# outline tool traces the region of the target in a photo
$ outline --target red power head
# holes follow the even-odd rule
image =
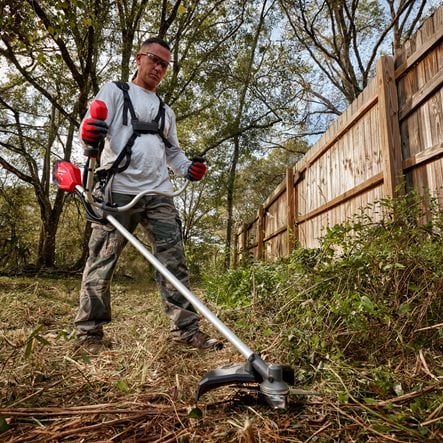
[[[70,193],[74,192],[77,185],[82,185],[80,168],[66,161],[56,161],[53,167],[53,178],[57,183],[59,188],[64,191]]]
[[[106,120],[108,112],[106,103],[100,100],[94,100],[91,105],[90,108],[90,116],[93,118],[102,120]]]

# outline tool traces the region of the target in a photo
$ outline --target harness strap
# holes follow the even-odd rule
[[[164,143],[166,148],[171,148],[171,144],[164,135],[166,110],[165,109],[165,104],[158,94],[159,104],[159,108],[156,116],[152,122],[140,122],[136,116],[136,114],[128,92],[130,88],[129,83],[118,81],[113,82],[122,90],[124,98],[123,115],[123,124],[127,126],[128,124],[128,110],[131,117],[131,124],[133,128],[133,131],[139,135],[149,133],[159,135]]]
[[[123,94],[124,101],[123,110],[123,125],[127,126],[128,124],[128,119],[127,115],[129,109],[129,111],[131,115],[131,120],[133,120],[137,121],[136,114],[129,96],[128,92],[129,88],[129,84],[125,82],[117,81],[113,82],[122,90]]]
[[[152,122],[142,122],[138,120],[128,92],[130,88],[128,83],[125,82],[115,81],[116,86],[123,91],[123,125],[128,126],[128,111],[130,115],[133,132],[121,151],[110,167],[102,170],[96,171],[96,177],[100,187],[104,193],[104,199],[107,204],[113,205],[112,201],[111,187],[114,175],[125,171],[129,166],[131,159],[132,149],[134,145],[136,138],[143,134],[155,134],[161,137],[166,149],[172,148],[172,144],[168,141],[164,135],[165,121],[165,105],[161,98],[157,95],[160,102],[158,111],[156,116]]]
[[[160,136],[164,139],[164,135],[165,119],[165,105],[162,99],[157,95],[158,98],[160,102],[159,106],[159,110],[154,120],[159,126],[159,132]],[[164,142],[169,144],[170,145],[168,141],[163,140]]]

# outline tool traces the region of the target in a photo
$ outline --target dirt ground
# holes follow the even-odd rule
[[[71,324],[77,309],[79,278],[41,279],[0,277],[0,442],[249,442],[410,441],[401,439],[401,428],[396,435],[374,425],[366,419],[372,410],[363,405],[340,402],[321,388],[321,382],[308,387],[312,392],[292,391],[288,409],[272,410],[254,390],[225,387],[207,393],[196,404],[195,395],[199,381],[211,369],[231,363],[243,363],[243,358],[228,342],[222,351],[197,351],[173,343],[170,339],[168,322],[162,310],[156,288],[152,283],[136,284],[130,280],[115,282],[113,286],[113,320],[105,330],[113,345],[94,356],[76,348]],[[207,322],[203,322],[203,329],[212,335],[219,336]],[[265,337],[257,337],[257,341],[272,348]]]

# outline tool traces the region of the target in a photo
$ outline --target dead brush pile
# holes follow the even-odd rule
[[[412,222],[420,202],[384,202],[386,216],[381,224],[365,218],[329,229],[320,248],[315,250],[296,250],[286,261],[270,264],[250,264],[226,273],[208,272],[204,284],[205,290],[195,292],[240,337],[267,361],[291,365],[295,368],[296,381],[287,411],[272,411],[255,392],[226,387],[205,394],[196,406],[194,399],[196,386],[207,371],[227,363],[242,362],[242,358],[229,343],[219,352],[194,351],[173,344],[169,337],[169,327],[154,285],[149,281],[116,280],[113,286],[113,322],[105,329],[114,346],[96,355],[89,355],[75,348],[72,333],[72,321],[77,310],[79,278],[48,278],[0,277],[0,442],[7,442],[330,442],[408,442],[443,441],[443,309],[443,251],[441,214],[421,226]],[[203,329],[216,336],[211,326],[203,321]]]

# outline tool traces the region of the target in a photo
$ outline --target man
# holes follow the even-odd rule
[[[87,153],[90,146],[96,146],[104,138],[104,146],[100,156],[101,169],[106,170],[111,164],[114,168],[107,186],[112,203],[122,206],[128,203],[136,195],[144,191],[158,191],[171,194],[173,188],[169,179],[168,166],[176,174],[193,181],[202,179],[206,171],[206,166],[201,158],[188,159],[180,147],[177,139],[175,115],[170,108],[162,103],[156,93],[157,87],[165,75],[171,60],[170,48],[167,42],[157,37],[145,40],[136,56],[137,72],[130,84],[127,94],[115,83],[108,83],[102,86],[96,97],[107,105],[106,121],[94,118],[89,111],[82,123],[80,133]],[[77,338],[82,345],[103,345],[103,325],[111,321],[111,304],[110,285],[118,258],[127,241],[111,224],[93,222],[89,248],[89,256],[83,274],[80,298],[80,306],[75,322]],[[185,286],[189,288],[189,277],[183,250],[180,221],[172,198],[152,195],[143,198],[134,210],[114,215],[131,233],[139,223],[146,231],[151,241],[154,254]],[[165,310],[173,325],[172,336],[175,341],[200,349],[222,348],[221,342],[210,338],[199,329],[199,317],[194,307],[157,271],[156,277]],[[117,156],[125,149],[128,153],[123,160]],[[126,168],[114,163],[127,161]],[[125,147],[131,138],[133,144],[130,149]]]

